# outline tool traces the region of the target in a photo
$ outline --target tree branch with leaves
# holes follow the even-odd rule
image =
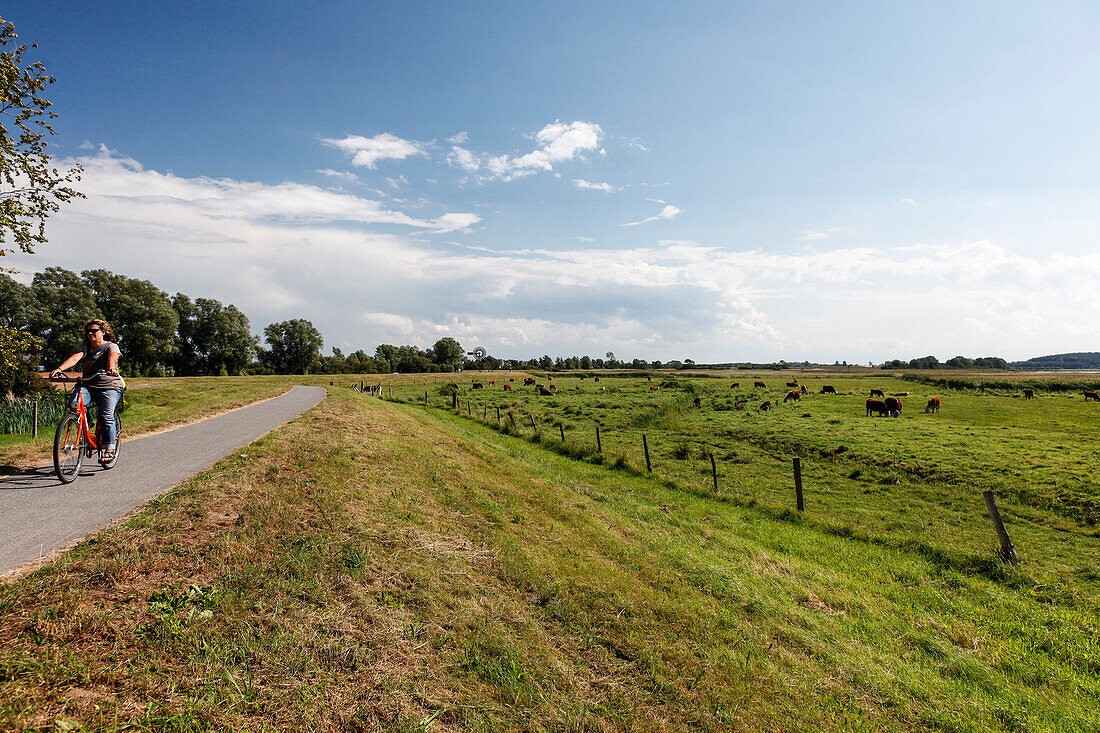
[[[41,96],[47,86],[56,81],[39,61],[26,61],[27,44],[19,44],[14,24],[0,18],[0,145],[0,257],[18,250],[32,254],[36,245],[45,242],[45,220],[59,209],[60,204],[84,195],[68,185],[79,180],[82,169],[79,164],[66,172],[53,167],[47,149],[47,136],[55,134],[51,122],[59,116],[51,110],[52,103]]]

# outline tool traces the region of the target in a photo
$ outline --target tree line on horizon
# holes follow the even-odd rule
[[[379,344],[371,355],[362,349],[346,354],[334,347],[330,356],[323,355],[324,338],[309,320],[295,318],[265,326],[263,343],[252,334],[248,317],[233,305],[179,293],[171,296],[148,281],[97,269],[76,273],[60,267],[50,267],[34,275],[29,287],[0,271],[0,395],[32,391],[40,381],[33,377],[38,368],[50,369],[81,347],[83,323],[98,317],[110,323],[124,355],[119,368],[125,376],[227,376],[249,374],[353,373],[358,374],[439,372],[463,369],[539,368],[544,370],[677,367],[695,364],[690,359],[683,362],[618,361],[610,351],[602,359],[585,356],[499,359],[490,355],[471,360],[457,340],[446,336],[427,349],[412,345]]]

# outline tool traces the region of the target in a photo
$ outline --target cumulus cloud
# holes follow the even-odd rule
[[[322,140],[324,144],[335,148],[352,157],[352,164],[373,169],[380,160],[401,160],[416,155],[427,155],[424,143],[402,139],[389,133],[382,133],[371,138],[353,135],[340,139],[326,138]]]
[[[599,183],[595,183],[582,179],[575,179],[574,182],[577,188],[602,191],[608,193],[614,193],[617,189],[608,183],[604,182]]]
[[[455,144],[464,144],[469,141],[469,136],[466,130],[458,133],[453,136],[448,138],[448,142]]]
[[[447,159],[451,165],[476,174],[485,179],[495,179],[507,182],[543,171],[553,171],[555,165],[578,158],[588,151],[598,151],[603,132],[598,124],[582,121],[575,121],[567,124],[557,121],[546,126],[533,136],[538,145],[536,149],[520,156],[477,154],[459,145],[454,145]]]
[[[639,221],[627,223],[620,226],[635,226],[661,220],[671,220],[683,211],[674,205],[667,205],[657,214]]]
[[[294,183],[273,186],[227,179],[185,178],[143,168],[138,162],[103,151],[83,158],[85,200],[71,202],[49,221],[49,242],[34,256],[14,254],[10,264],[28,274],[54,264],[76,271],[97,266],[152,281],[167,291],[214,298],[241,307],[258,333],[266,323],[297,317],[312,319],[331,346],[369,349],[381,342],[429,345],[441,335],[453,335],[465,345],[479,344],[498,356],[600,353],[612,348],[619,356],[708,360],[843,359],[853,362],[926,354],[1022,357],[1073,350],[1094,336],[1091,316],[1100,309],[1100,254],[1026,256],[985,240],[788,253],[673,240],[620,249],[592,248],[582,239],[563,249],[492,250],[482,247],[454,247],[417,234],[465,230],[480,223],[476,214],[446,213],[433,218],[415,218],[363,198]]]

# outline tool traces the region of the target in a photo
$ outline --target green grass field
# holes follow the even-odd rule
[[[558,395],[538,398],[529,387],[505,394],[500,374],[490,390],[461,390],[455,411],[445,377],[373,377],[393,402],[339,388],[307,415],[153,502],[133,520],[100,533],[54,564],[0,588],[0,727],[15,729],[257,730],[884,731],[1094,731],[1100,728],[1100,573],[1097,568],[1096,487],[1089,472],[1100,408],[1071,393],[1044,392],[1027,402],[1010,390],[946,391],[939,414],[922,414],[929,388],[881,375],[801,379],[812,395],[764,414],[756,406],[788,390],[730,388],[747,377],[555,379]],[[1023,563],[1003,565],[980,495],[993,488]],[[868,418],[862,408],[870,386],[909,393],[900,418]],[[802,461],[807,511],[795,513],[790,459]],[[648,441],[654,473],[647,473],[640,436]],[[595,449],[595,425],[601,425],[602,454]],[[720,474],[713,487],[710,454]],[[841,394],[820,395],[824,383]]]

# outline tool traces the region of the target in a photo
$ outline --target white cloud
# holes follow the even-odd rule
[[[899,203],[915,206],[917,203],[913,198],[909,197],[905,197],[900,200]]]
[[[453,146],[447,161],[452,165],[473,173],[480,173],[484,178],[510,181],[542,171],[553,171],[555,165],[580,157],[585,152],[598,150],[603,131],[598,124],[581,121],[577,121],[567,124],[557,121],[546,126],[533,136],[539,147],[519,157],[504,155],[479,155],[457,145]]]
[[[925,355],[1000,355],[1011,359],[1080,349],[1095,339],[1093,315],[1100,310],[1100,254],[1024,256],[987,240],[788,253],[723,247],[672,239],[626,249],[593,248],[582,238],[569,248],[496,251],[477,246],[456,247],[407,235],[467,230],[479,223],[477,214],[446,213],[433,218],[414,218],[366,199],[295,183],[272,186],[228,179],[186,178],[145,169],[133,160],[102,152],[82,158],[86,199],[70,203],[48,221],[49,241],[33,256],[14,254],[9,263],[28,274],[53,264],[77,271],[97,266],[155,282],[162,289],[235,304],[248,315],[257,333],[266,323],[297,317],[312,319],[331,346],[370,349],[383,342],[429,345],[441,335],[452,335],[468,346],[481,344],[498,356],[601,354],[609,348],[624,357],[713,360],[845,359],[851,362]]]
[[[666,205],[658,214],[639,221],[627,223],[620,226],[636,226],[654,221],[665,220],[671,220],[683,211],[677,207],[672,205]]]
[[[839,227],[830,227],[823,230],[807,230],[802,233],[801,240],[808,241],[825,240],[843,232],[843,229]]]
[[[454,144],[464,144],[469,141],[469,136],[466,131],[462,131],[447,139],[448,141]]]
[[[574,179],[574,182],[577,188],[602,191],[608,193],[614,193],[617,189],[608,183],[604,182],[599,183],[595,183],[582,179]]]
[[[386,180],[390,185],[393,189],[399,189],[403,186],[408,185],[408,181],[404,175],[400,175],[396,177],[386,177]]]
[[[352,157],[352,164],[374,169],[379,160],[401,160],[416,155],[427,155],[424,144],[414,141],[405,140],[388,133],[383,133],[370,138],[354,135],[339,139],[322,139],[324,144],[338,149]]]
[[[359,180],[354,173],[338,171],[331,169],[318,169],[314,172],[330,177],[350,182],[355,182]]]

